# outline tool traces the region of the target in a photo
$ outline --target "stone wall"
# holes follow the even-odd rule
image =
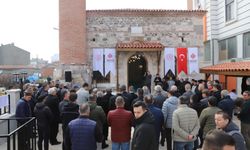
[[[133,11],[125,10],[127,11],[118,10],[116,11],[103,10],[99,11],[87,11],[87,50],[89,53],[89,63],[92,67],[92,48],[115,48],[117,43],[122,42],[130,42],[136,40],[159,42],[166,47],[199,47],[199,59],[202,64],[204,51],[203,42],[203,23],[202,18],[205,13],[206,12],[180,11],[173,12],[171,11],[162,12],[145,10],[145,12],[141,11]],[[127,84],[127,60],[136,52],[119,52],[118,57],[119,60],[118,65],[119,71],[119,75],[124,75],[119,78],[119,84]],[[156,71],[157,58],[155,54],[147,52],[144,53],[148,62],[148,69],[151,70],[152,75],[155,75]],[[163,56],[164,52],[162,52],[160,64],[160,73],[163,77],[163,70],[164,66],[163,61]],[[116,83],[116,78],[111,79],[111,83]]]
[[[89,51],[94,47],[115,47],[118,41],[128,42],[141,37],[146,41],[157,41],[167,47],[175,47],[202,46],[203,50],[203,38],[202,40],[203,32],[203,27],[202,16],[199,17],[195,16],[189,16],[188,14],[184,16],[172,16],[174,17],[169,16],[147,17],[141,17],[136,15],[131,17],[123,16],[87,16],[87,47]],[[131,27],[138,27],[142,28],[142,33],[140,34],[131,33]],[[183,37],[184,41],[180,38]]]
[[[70,71],[72,75],[72,81],[73,85],[75,83],[83,84],[82,83],[86,82],[90,84],[92,83],[91,78],[90,69],[89,65],[85,65],[69,64],[71,65],[61,64],[63,65],[58,65],[54,70],[53,75],[53,79],[58,80],[64,80],[65,78],[65,73],[66,71]]]

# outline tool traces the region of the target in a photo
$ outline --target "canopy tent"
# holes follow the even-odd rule
[[[227,87],[227,78],[228,76],[237,77],[243,77],[242,82],[242,86],[241,84],[242,90],[246,89],[243,87],[247,86],[249,86],[245,84],[247,78],[250,77],[250,61],[242,61],[240,62],[231,62],[218,64],[201,68],[200,67],[200,72],[206,74],[206,80],[211,74],[224,75],[225,77],[225,87]]]
[[[245,61],[243,62],[231,62],[218,64],[210,66],[205,66],[207,67],[200,68],[200,73],[211,74],[215,74],[229,76],[241,77],[246,76],[250,76],[250,61]]]

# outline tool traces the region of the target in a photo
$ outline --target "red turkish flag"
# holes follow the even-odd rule
[[[178,75],[181,71],[185,72],[186,75],[187,73],[187,48],[177,48],[177,61]]]

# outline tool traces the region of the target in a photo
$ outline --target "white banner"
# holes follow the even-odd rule
[[[198,48],[194,47],[192,48],[188,48],[188,65],[189,65],[188,69],[188,73],[191,74],[199,73],[198,58]]]
[[[3,95],[5,96],[0,96],[0,108],[2,108],[9,105],[8,95]]]
[[[175,76],[175,49],[173,48],[165,48],[164,53],[165,67],[165,71],[164,75],[166,75],[166,74],[170,69]]]
[[[93,50],[93,71],[98,71],[103,75],[104,75],[103,70],[103,49],[101,48],[96,48],[94,49]]]
[[[108,49],[108,48],[104,50],[105,56],[105,77],[110,71],[114,76],[116,72],[115,64],[116,62],[116,53],[115,49]]]

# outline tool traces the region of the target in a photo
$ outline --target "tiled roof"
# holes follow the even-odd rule
[[[103,15],[120,16],[134,15],[145,16],[152,16],[156,15],[159,16],[164,15],[162,16],[169,15],[173,16],[178,15],[191,15],[189,14],[196,15],[201,15],[203,16],[208,11],[204,10],[174,10],[156,9],[105,9],[101,10],[87,10],[87,16],[92,15]]]
[[[116,46],[117,49],[163,49],[164,47],[161,43],[157,42],[153,42],[139,41],[132,41],[134,42],[124,43],[118,43]]]
[[[250,61],[243,61],[239,62],[232,62],[219,64],[211,66],[204,67],[200,69],[200,72],[203,73],[217,74],[221,74],[233,76],[249,76],[250,74]]]

